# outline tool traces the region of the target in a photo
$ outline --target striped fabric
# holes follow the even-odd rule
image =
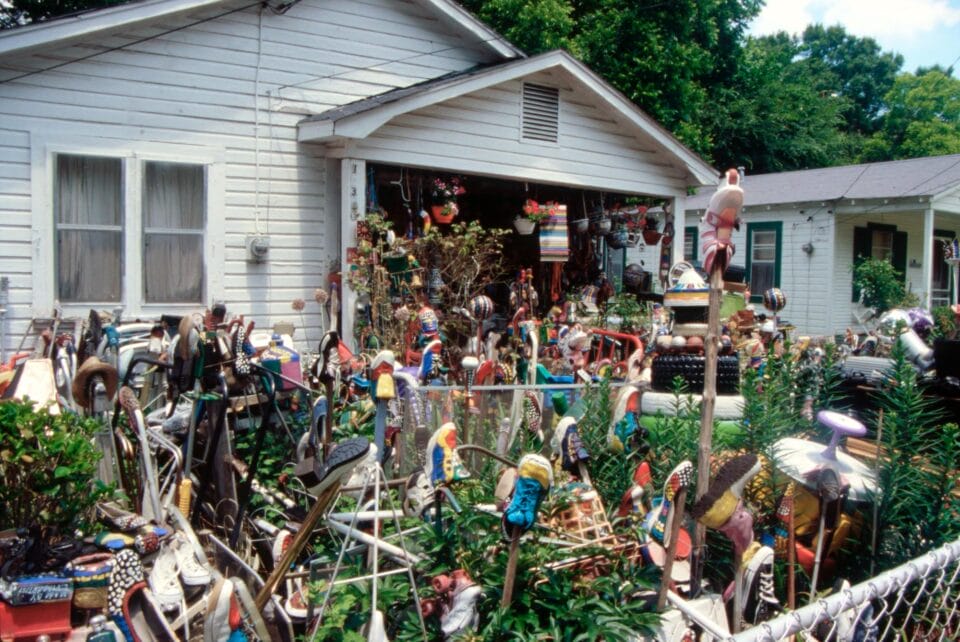
[[[567,224],[567,209],[566,205],[551,203],[540,205],[540,210],[548,210],[553,211],[549,218],[540,224],[540,248],[541,262],[567,262],[569,255],[569,248]]]

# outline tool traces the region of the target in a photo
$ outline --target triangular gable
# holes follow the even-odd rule
[[[444,77],[358,101],[305,119],[299,125],[298,139],[302,142],[328,142],[365,139],[398,116],[507,82],[532,76],[540,72],[558,69],[565,71],[581,89],[615,112],[619,118],[683,166],[700,186],[716,184],[717,171],[629,100],[580,62],[565,52],[558,50],[532,57]]]
[[[239,0],[145,0],[127,4],[90,11],[0,31],[0,56],[29,53],[55,45],[69,44],[122,28],[134,26],[156,19],[171,18],[190,12],[223,5],[226,10],[240,10],[253,7],[261,3]],[[524,54],[480,20],[451,0],[416,0],[421,4],[436,13],[444,23],[460,28],[470,33],[481,43],[505,59],[523,57]]]

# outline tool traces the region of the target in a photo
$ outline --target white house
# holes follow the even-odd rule
[[[88,310],[122,307],[126,318],[197,310],[218,299],[263,326],[300,317],[290,309],[293,298],[307,298],[344,262],[367,199],[368,165],[426,169],[535,184],[672,199],[681,213],[688,188],[714,183],[716,172],[582,64],[561,51],[528,58],[451,0],[143,0],[0,32],[0,276],[9,279],[3,350],[14,349],[33,317],[49,317],[58,303],[66,316],[85,316]],[[307,307],[305,336],[319,340],[319,309]],[[264,260],[254,261],[247,244],[256,237],[267,250]],[[345,325],[350,326],[351,292],[344,292]]]
[[[743,266],[756,302],[764,289],[775,286],[783,289],[788,302],[781,315],[805,334],[826,335],[842,333],[846,327],[856,326],[859,309],[852,285],[852,267],[857,256],[889,259],[904,276],[907,286],[926,307],[947,304],[952,288],[941,241],[955,238],[960,230],[960,154],[898,161],[751,176],[744,177],[745,204],[740,231],[735,233],[736,254],[732,263]],[[707,188],[687,200],[687,241],[697,230],[693,227],[704,213],[713,189]],[[698,244],[687,242],[687,258],[697,260]]]

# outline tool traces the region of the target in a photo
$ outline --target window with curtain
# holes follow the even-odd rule
[[[54,182],[54,217],[56,228],[56,265],[58,298],[62,302],[116,303],[121,301],[123,265],[123,203],[122,164],[121,159],[70,155],[57,155]]]
[[[143,176],[143,270],[144,300],[148,303],[200,303],[203,299],[204,267],[205,189],[204,166],[162,162],[145,162]]]
[[[751,301],[757,302],[761,301],[763,292],[771,287],[780,287],[780,270],[782,223],[778,222],[761,222],[747,224],[747,245],[746,268],[751,294]]]

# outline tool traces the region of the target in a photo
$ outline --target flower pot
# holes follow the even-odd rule
[[[575,232],[580,233],[586,233],[589,228],[589,219],[583,218],[570,222]]]
[[[431,206],[431,215],[434,222],[438,224],[448,224],[452,223],[454,218],[458,212],[458,208],[456,202],[450,201],[444,204]]]
[[[518,216],[513,220],[513,224],[519,235],[529,235],[533,233],[536,226],[536,222],[524,217]]]
[[[604,236],[610,232],[612,228],[612,223],[610,219],[606,217],[603,217],[596,222],[596,233],[600,236]]]
[[[661,233],[655,230],[644,230],[643,235],[644,243],[648,245],[654,245],[658,243],[662,237]]]

